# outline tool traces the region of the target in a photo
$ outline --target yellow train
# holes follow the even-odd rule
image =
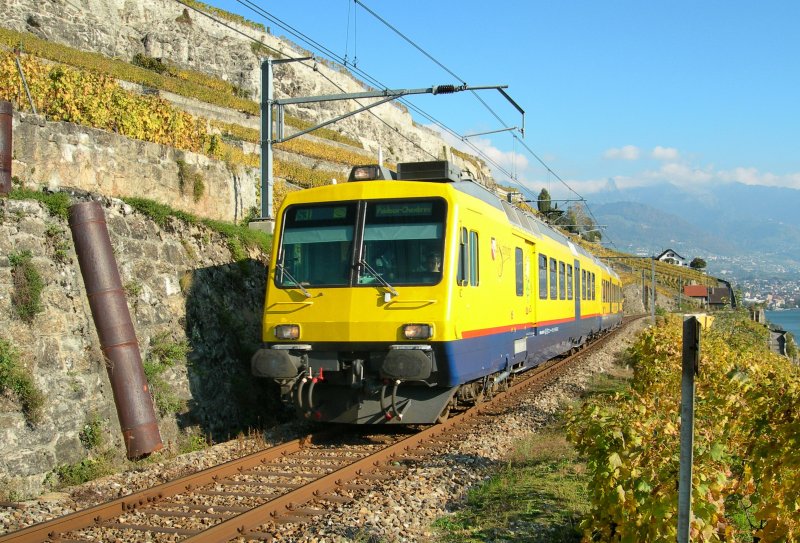
[[[285,400],[293,403],[301,414],[314,420],[358,424],[398,423],[419,424],[440,421],[459,403],[474,402],[504,386],[509,378],[582,344],[591,337],[620,323],[622,316],[622,290],[619,278],[607,265],[534,216],[515,207],[474,181],[461,179],[461,172],[445,161],[398,164],[396,173],[374,165],[354,168],[347,183],[304,190],[288,195],[278,215],[264,308],[262,347],[251,359],[252,374],[279,382]]]

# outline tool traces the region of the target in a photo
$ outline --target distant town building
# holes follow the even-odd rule
[[[677,253],[673,250],[667,249],[655,258],[660,261],[671,264],[686,267],[688,266],[686,259]]]
[[[708,306],[711,308],[722,308],[730,306],[732,301],[732,296],[731,289],[727,287],[710,287],[708,290]]]
[[[686,297],[691,298],[698,302],[704,307],[708,305],[708,287],[701,285],[685,285],[683,291],[683,293]]]
[[[765,310],[762,308],[750,308],[750,318],[755,322],[762,324],[767,324],[767,318],[766,320]]]

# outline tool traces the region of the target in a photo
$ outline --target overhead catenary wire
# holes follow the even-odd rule
[[[357,10],[354,9],[353,12],[354,18],[353,16],[354,24],[354,54],[353,67],[357,67],[358,61],[357,47],[358,43],[357,34]]]
[[[345,46],[345,53],[344,55],[345,65],[347,64],[349,47],[349,42],[351,14],[351,5],[349,1],[350,0],[346,0],[348,6],[347,21],[346,29]]]
[[[276,25],[307,45],[323,53],[336,62],[346,67],[342,57],[301,31],[270,13],[250,0],[235,0],[240,4]],[[401,98],[400,102],[429,119],[442,129],[461,140],[458,133],[419,108],[407,100]],[[351,70],[374,86],[386,89],[387,86],[363,70],[351,64]],[[469,144],[471,148],[485,160],[510,177],[510,173],[504,168],[476,146]],[[394,127],[381,118],[374,112],[370,111],[371,114],[396,131],[399,135],[430,156],[435,159],[439,158],[403,135]],[[341,90],[343,89],[320,72],[319,74]],[[361,105],[360,101],[355,103]]]
[[[346,68],[346,60],[319,42],[268,12],[250,0],[236,0],[242,5],[293,35],[299,40],[322,52]],[[267,45],[254,37],[181,0],[175,0],[179,3],[256,43],[280,55],[285,55],[285,53]],[[471,142],[464,142],[488,163],[507,176],[523,190],[530,193],[529,189],[519,182],[514,174],[510,172]],[[409,101],[401,98],[400,102],[424,117],[449,134],[458,139],[462,139],[459,133]],[[373,111],[367,110],[370,114],[416,148],[435,159],[439,158],[405,135]],[[515,135],[513,135],[541,164],[572,192],[582,198],[579,194],[567,184],[526,145]],[[354,58],[352,70],[372,84],[382,88],[388,87],[358,67]],[[317,69],[317,64],[310,65],[301,61],[300,64],[313,70],[339,90],[344,92],[343,88],[330,78]],[[415,48],[420,50],[450,75],[459,80],[464,80],[415,44]],[[475,91],[471,91],[476,97],[504,127],[506,124],[497,114]],[[373,13],[360,0],[353,1]],[[392,26],[391,28],[406,40],[411,41]],[[587,209],[595,222],[598,222],[588,205]],[[378,17],[385,24],[389,23]],[[361,107],[360,101],[354,100]]]
[[[279,55],[285,56],[285,53],[267,45],[250,35],[234,27],[206,12],[196,7],[181,0],[174,0],[187,7],[236,33],[237,33],[257,44]],[[396,132],[400,137],[430,156],[435,159],[437,157],[403,134],[393,126],[372,111],[367,111],[388,127]],[[344,92],[343,88],[317,69],[316,62],[312,65],[300,61],[299,64],[311,69],[317,73],[342,92]],[[355,102],[360,105],[363,105],[356,100]]]
[[[174,0],[178,3],[200,14],[222,26],[223,26],[234,32],[239,34],[244,37],[280,55],[284,55],[284,53],[263,43],[263,42],[223,21],[207,12],[193,5],[182,0]]]
[[[463,81],[465,80],[455,73],[432,55],[425,50],[413,40],[404,34],[393,25],[370,8],[361,0],[353,0],[355,4],[359,5],[374,17],[446,72],[457,79]],[[528,146],[515,134],[512,134],[515,141],[519,141],[522,146],[550,173],[564,185],[568,190],[576,195],[582,200],[596,224],[597,220],[592,212],[585,199],[571,187],[556,173]],[[473,92],[476,97],[499,122],[504,126],[507,124],[499,116],[477,93]],[[516,176],[508,176],[522,187],[523,185],[517,181]]]
[[[463,85],[467,84],[465,79],[456,74],[442,63],[426,51],[413,40],[404,34],[393,25],[379,15],[360,0],[354,0],[355,4],[359,5],[400,37],[441,68],[447,73],[458,80],[460,80]],[[476,92],[472,91],[472,93],[504,127],[508,125],[499,116]]]

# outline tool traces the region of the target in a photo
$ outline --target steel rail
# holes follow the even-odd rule
[[[250,535],[264,536],[266,532],[258,528],[270,523],[302,522],[303,518],[325,512],[320,510],[303,508],[312,501],[348,502],[353,500],[336,494],[337,490],[360,490],[372,487],[364,483],[352,483],[359,480],[379,482],[391,476],[379,472],[401,470],[389,463],[404,460],[422,459],[436,452],[438,447],[458,441],[469,432],[469,426],[496,415],[496,409],[504,407],[521,393],[544,386],[566,371],[574,362],[590,352],[599,348],[633,319],[628,317],[617,329],[605,334],[571,356],[549,362],[532,372],[521,375],[519,380],[487,400],[434,426],[429,427],[362,458],[318,454],[315,459],[353,461],[346,465],[326,464],[326,468],[335,470],[325,475],[262,471],[262,475],[303,477],[315,477],[312,481],[277,496],[256,507],[239,512],[239,508],[229,511],[236,514],[205,530],[166,530],[177,535],[187,535],[186,542],[217,542]],[[159,516],[190,516],[185,513],[146,509],[171,496],[200,489],[205,485],[223,482],[227,477],[249,473],[256,466],[285,469],[289,464],[270,462],[279,458],[291,459],[293,454],[321,441],[329,432],[308,436],[237,459],[118,499],[1,536],[0,543],[28,543],[62,539],[67,533],[92,527],[162,532],[165,528],[119,523],[112,520],[141,508],[143,513]],[[313,464],[298,464],[298,467],[313,468]],[[276,483],[274,487],[293,486]],[[253,483],[269,487],[269,483]]]
[[[202,533],[186,539],[185,542],[200,543],[230,540],[236,537],[247,536],[250,531],[270,520],[277,521],[281,515],[291,515],[293,511],[310,501],[322,498],[322,491],[332,488],[345,486],[347,481],[368,477],[379,471],[391,461],[401,460],[403,456],[427,441],[435,441],[436,437],[445,436],[452,428],[459,428],[466,423],[486,415],[488,411],[494,404],[518,395],[532,386],[537,385],[543,386],[552,381],[552,377],[560,374],[577,359],[602,346],[624,326],[603,335],[590,345],[588,349],[583,349],[568,357],[548,364],[539,371],[494,396],[489,402],[478,405],[437,425],[432,426],[336,471],[294,491],[283,495],[241,515],[220,523]],[[423,451],[423,456],[434,453],[435,449],[431,448]]]
[[[313,436],[306,436],[281,445],[260,451],[215,467],[209,468],[151,488],[141,491],[83,510],[79,511],[14,532],[0,536],[0,543],[29,543],[45,541],[56,538],[58,534],[90,527],[96,524],[112,519],[146,504],[150,504],[200,486],[213,482],[215,477],[223,477],[237,474],[242,469],[248,469],[259,465],[263,462],[275,459],[299,450],[306,446],[313,440]]]

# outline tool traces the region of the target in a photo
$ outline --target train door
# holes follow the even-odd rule
[[[525,240],[525,255],[526,253],[524,276],[526,316],[529,322],[536,323],[536,314],[535,310],[536,306],[534,302],[535,296],[535,287],[537,279],[535,276],[535,271],[537,268],[537,257],[535,249],[535,244]]]
[[[575,319],[579,320],[581,316],[581,272],[580,261],[576,259],[574,262],[574,280],[575,286],[574,290],[575,308]]]

